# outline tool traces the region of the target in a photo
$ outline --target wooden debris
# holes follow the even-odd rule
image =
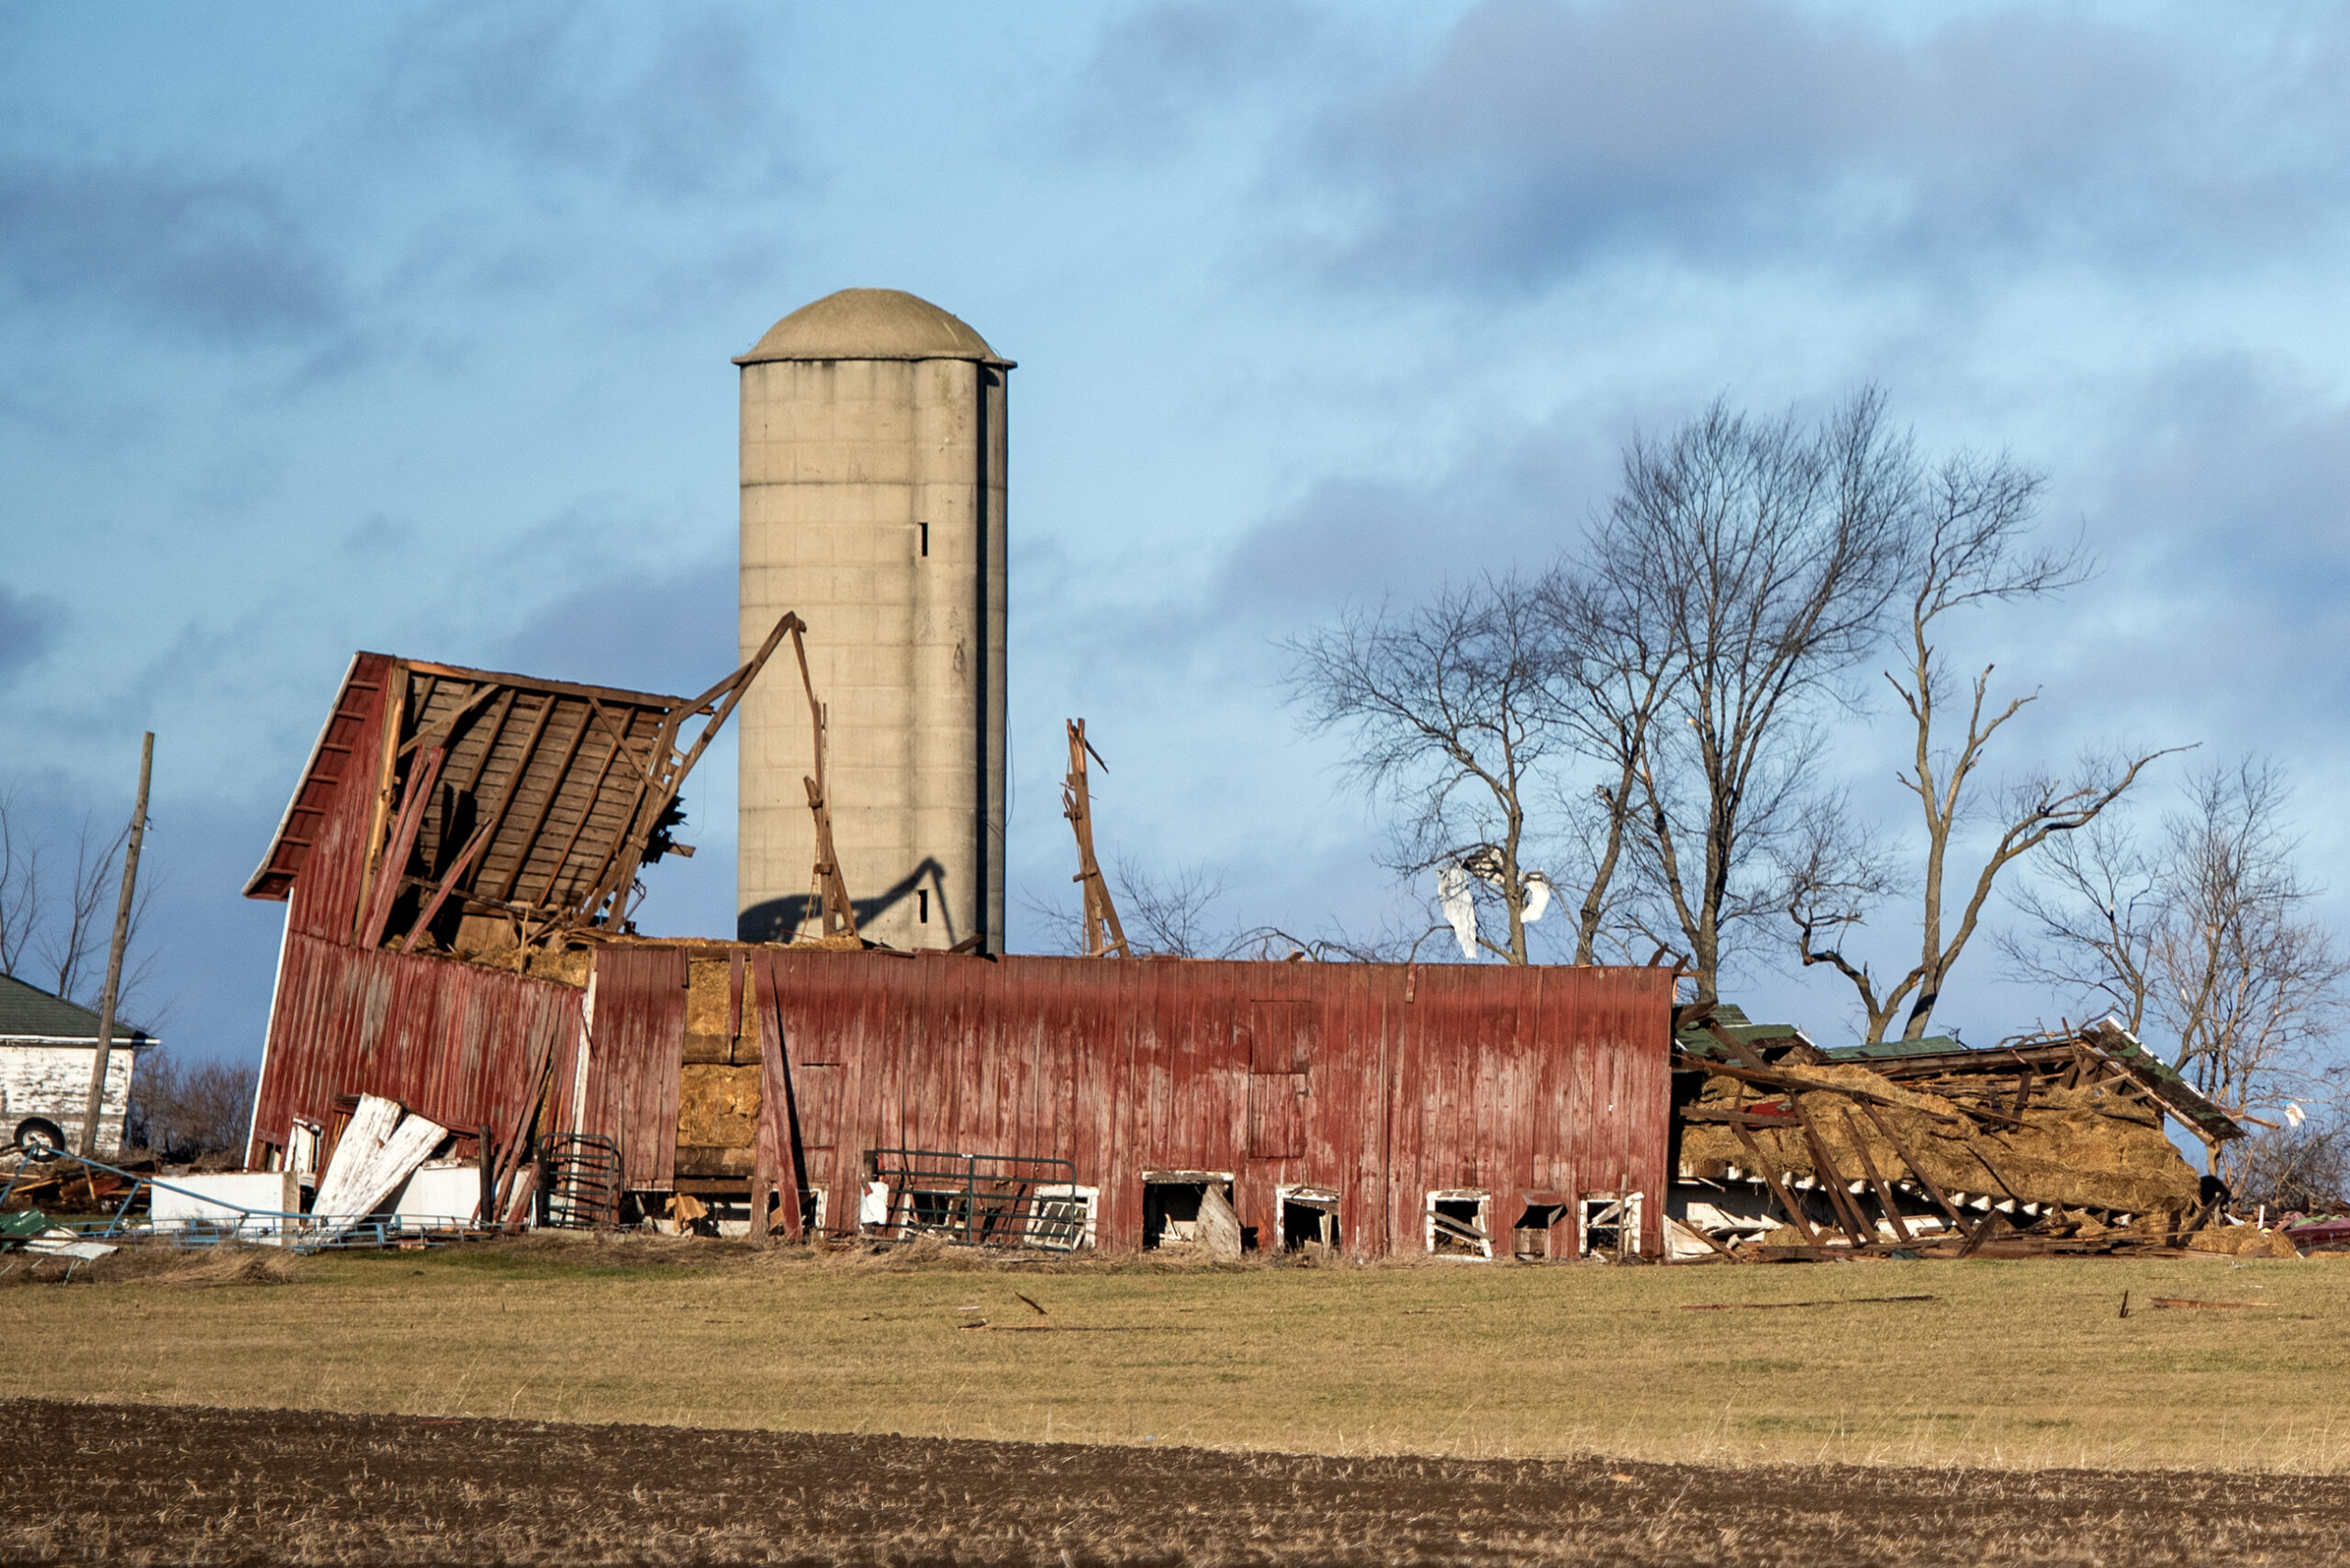
[[[1928,1302],[1940,1299],[1930,1293],[1772,1303],[1684,1305],[1680,1310],[1699,1311],[1754,1310],[1774,1310],[1873,1304]]]
[[[2267,1309],[2277,1305],[2272,1302],[2229,1302],[2157,1297],[2150,1299],[2152,1307],[2165,1309]]]

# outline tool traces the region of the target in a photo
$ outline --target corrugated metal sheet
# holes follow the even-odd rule
[[[861,955],[758,951],[756,1005],[774,1009],[788,1059],[803,1182],[824,1191],[834,1225],[854,1215],[864,1149],[898,1147],[1069,1159],[1080,1182],[1102,1187],[1101,1241],[1108,1249],[1139,1245],[1147,1170],[1231,1171],[1241,1224],[1277,1236],[1276,1187],[1293,1182],[1337,1189],[1345,1249],[1365,1256],[1421,1249],[1427,1194],[1449,1189],[1490,1192],[1501,1246],[1529,1193],[1644,1191],[1645,1247],[1658,1246],[1669,1134],[1670,974],[1662,970],[1164,962],[1039,958],[887,960]]]
[[[596,956],[596,1002],[583,1114],[577,1131],[610,1137],[621,1149],[627,1185],[638,1190],[669,1190],[674,1182],[688,961],[686,950],[672,947],[622,946],[600,950]]]
[[[523,1098],[537,1088],[527,1081],[535,1052],[570,1059],[581,1027],[580,992],[561,984],[434,958],[355,948],[296,931],[288,932],[255,1119],[256,1141],[283,1146],[296,1115],[330,1126],[337,1096],[367,1092],[394,1100],[445,1126],[470,1132],[485,1122],[509,1126]]]
[[[291,931],[347,942],[352,938],[377,799],[384,738],[382,691],[395,662],[386,655],[364,654],[355,656],[311,764],[297,791],[281,831],[248,891],[251,897],[288,897]]]

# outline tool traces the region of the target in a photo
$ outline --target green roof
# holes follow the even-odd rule
[[[1799,1040],[1809,1043],[1798,1026],[1786,1024],[1755,1024],[1735,1003],[1717,1002],[1711,1010],[1711,1020],[1723,1033],[1742,1044],[1762,1045]],[[1701,1056],[1718,1054],[1723,1049],[1717,1036],[1702,1023],[1693,1023],[1679,1030],[1674,1040],[1683,1050]]]
[[[1928,1036],[1914,1040],[1886,1040],[1830,1048],[1823,1053],[1832,1060],[1882,1059],[1969,1050],[1962,1041],[1947,1036]]]
[[[9,976],[0,975],[0,1039],[41,1039],[95,1042],[98,1035],[98,1013]],[[146,1034],[118,1017],[115,1021],[112,1037],[117,1043],[153,1044]]]

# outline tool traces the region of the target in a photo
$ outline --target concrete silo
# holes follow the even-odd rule
[[[787,609],[804,618],[814,687],[828,709],[829,780],[834,843],[863,935],[901,948],[946,948],[978,936],[989,951],[1002,946],[1005,789],[1005,373],[1013,366],[955,315],[901,291],[851,288],[788,315],[741,358],[741,641],[747,657]],[[809,914],[815,837],[802,778],[812,771],[812,739],[803,690],[787,653],[753,687],[740,710],[739,935],[758,941],[789,938]]]

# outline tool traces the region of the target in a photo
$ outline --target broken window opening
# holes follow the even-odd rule
[[[1609,1193],[1584,1193],[1578,1204],[1577,1257],[1622,1257],[1638,1251],[1641,1222],[1642,1194],[1637,1192],[1627,1194]]]
[[[1285,1252],[1301,1252],[1320,1256],[1336,1256],[1341,1245],[1337,1194],[1334,1190],[1287,1184],[1277,1189],[1281,1249]]]
[[[1035,1206],[1030,1218],[1028,1237],[1031,1245],[1065,1251],[1093,1248],[1096,1240],[1099,1188],[1071,1184],[1038,1187]]]
[[[1568,1215],[1568,1205],[1562,1202],[1529,1202],[1513,1227],[1513,1250],[1515,1258],[1526,1261],[1546,1260],[1566,1256],[1560,1226]]]
[[[1459,1190],[1428,1192],[1425,1208],[1427,1250],[1438,1257],[1492,1259],[1491,1195],[1486,1192]]]
[[[1144,1247],[1146,1250],[1195,1250],[1207,1257],[1237,1259],[1244,1249],[1245,1238],[1232,1205],[1233,1180],[1231,1172],[1146,1172],[1144,1191]]]

